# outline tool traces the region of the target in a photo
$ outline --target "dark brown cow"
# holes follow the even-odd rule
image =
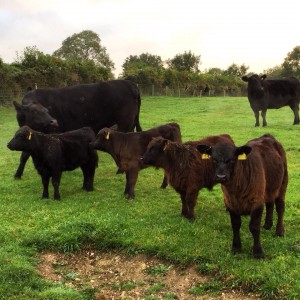
[[[181,134],[179,125],[176,123],[169,123],[141,132],[133,132],[127,133],[119,132],[110,128],[104,128],[99,131],[95,142],[91,143],[91,146],[96,149],[109,153],[113,158],[117,165],[121,170],[126,172],[126,184],[124,194],[129,198],[134,198],[134,188],[136,184],[139,170],[143,169],[147,167],[140,159],[143,154],[146,150],[147,146],[152,139],[152,138],[160,136],[181,143]],[[165,177],[161,187],[164,188],[168,185]]]
[[[259,138],[250,141],[245,145],[240,147],[227,143],[220,143],[212,147],[209,145],[200,145],[196,148],[202,153],[210,156],[213,162],[216,170],[215,175],[215,180],[222,184],[225,204],[230,214],[233,233],[232,253],[236,253],[241,251],[240,229],[241,225],[241,215],[251,215],[249,227],[254,239],[253,254],[255,258],[263,258],[264,254],[260,242],[260,227],[264,203],[266,206],[266,216],[264,228],[269,229],[273,226],[273,211],[275,203],[278,217],[276,229],[276,236],[284,236],[283,218],[285,203],[285,195],[288,182],[287,162],[285,152],[282,146],[273,136],[266,134]]]
[[[63,171],[69,171],[80,167],[83,173],[84,178],[83,183],[83,189],[89,191],[93,190],[94,175],[98,160],[97,152],[90,148],[89,144],[95,139],[95,135],[92,129],[88,127],[84,127],[80,129],[59,134],[46,134],[32,130],[29,126],[23,126],[18,130],[13,138],[7,145],[10,150],[23,151],[31,155],[35,166],[42,179],[43,187],[43,191],[42,198],[49,198],[48,186],[51,177],[54,190],[54,200],[60,200],[59,186],[61,177]]]
[[[198,141],[191,141],[183,144],[169,141],[169,140],[162,138],[157,138],[150,142],[147,149],[142,158],[145,164],[146,164],[163,169],[168,179],[169,184],[180,194],[182,205],[181,215],[191,220],[195,220],[194,208],[196,204],[197,197],[200,189],[205,188],[212,189],[215,183],[214,178],[214,171],[212,162],[209,160],[202,160],[196,147],[199,143],[203,143],[213,145],[219,142],[223,142],[234,143],[229,135],[221,135],[219,136],[210,136]]]

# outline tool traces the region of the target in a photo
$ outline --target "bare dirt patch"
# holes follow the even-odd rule
[[[226,291],[215,297],[210,295],[202,296],[196,296],[191,293],[190,289],[211,279],[211,278],[200,275],[195,266],[191,266],[187,268],[180,268],[171,264],[161,261],[154,257],[150,258],[144,255],[139,255],[131,257],[118,253],[107,253],[88,250],[79,253],[70,255],[55,253],[42,253],[40,256],[40,263],[38,266],[39,273],[44,279],[56,282],[60,282],[67,286],[78,290],[89,289],[94,289],[97,300],[120,299],[204,299],[208,300],[219,299],[253,300],[258,298],[253,295],[245,295],[235,291]]]

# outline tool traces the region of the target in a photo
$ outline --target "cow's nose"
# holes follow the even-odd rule
[[[7,147],[11,150],[12,150],[12,146],[10,141],[7,145]]]
[[[223,175],[217,174],[217,178],[222,179],[223,179],[227,176],[225,175]]]
[[[223,175],[217,174],[217,177],[220,178],[225,178],[226,176],[227,175]]]
[[[53,126],[58,127],[58,124],[57,120],[54,119],[50,121],[50,125]]]

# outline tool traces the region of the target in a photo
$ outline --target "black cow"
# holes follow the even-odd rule
[[[28,125],[32,129],[46,133],[56,132],[65,132],[87,126],[92,128],[96,135],[101,128],[110,126],[117,124],[120,131],[127,132],[135,130],[141,131],[141,127],[139,121],[139,116],[141,100],[138,88],[133,82],[125,80],[115,80],[111,81],[92,84],[84,84],[75,86],[60,88],[47,88],[31,90],[23,97],[22,104],[14,103],[17,113],[17,120],[20,126]],[[19,168],[15,174],[15,178],[21,178],[26,163],[29,157],[28,153],[23,152],[21,156]]]
[[[243,81],[248,82],[248,98],[252,109],[255,115],[256,120],[255,127],[259,126],[259,111],[261,111],[261,115],[263,119],[263,126],[267,126],[266,117],[267,109],[277,109],[285,106],[289,106],[292,110],[294,114],[294,125],[299,123],[299,111],[300,89],[300,85],[299,80],[293,77],[280,79],[270,79],[266,80],[267,75],[259,76],[255,74],[249,77],[244,75],[242,78]]]
[[[43,191],[42,198],[49,198],[49,194],[48,189],[50,177],[52,177],[52,182],[54,189],[54,200],[60,200],[59,186],[61,177],[63,171],[71,171],[78,167],[82,169],[84,178],[83,183],[83,189],[89,191],[93,190],[94,175],[98,160],[97,152],[90,148],[89,144],[96,139],[92,128],[86,127],[80,129],[59,134],[46,134],[33,130],[27,126],[23,126],[18,130],[13,138],[7,145],[10,150],[23,151],[31,155],[35,166],[42,179],[43,187]]]
[[[163,137],[175,142],[181,143],[181,137],[180,126],[176,123],[169,123],[164,125],[158,126],[142,132],[133,132],[125,133],[114,130],[111,128],[104,128],[100,130],[96,138],[95,142],[91,143],[91,147],[109,153],[113,158],[119,168],[126,173],[126,184],[124,194],[130,199],[134,198],[134,190],[138,177],[139,170],[149,167],[140,159],[146,150],[149,143],[154,137]],[[167,186],[167,180],[165,176],[161,187],[164,188]]]

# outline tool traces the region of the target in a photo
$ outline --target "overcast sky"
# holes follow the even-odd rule
[[[139,55],[146,52],[158,56],[165,60],[191,50],[193,54],[201,56],[200,71],[214,67],[225,69],[234,62],[239,65],[244,64],[252,71],[259,73],[266,69],[281,64],[288,53],[300,44],[300,22],[299,5],[296,0],[275,1],[265,0],[172,0],[75,0],[0,0],[0,56],[6,64],[13,62],[17,57],[16,52],[22,53],[25,47],[34,45],[45,54],[51,54],[61,46],[63,40],[75,33],[85,30],[92,30],[100,36],[102,46],[106,47],[108,55],[114,63],[116,68],[115,72],[117,76],[122,70],[122,64],[129,55]]]

